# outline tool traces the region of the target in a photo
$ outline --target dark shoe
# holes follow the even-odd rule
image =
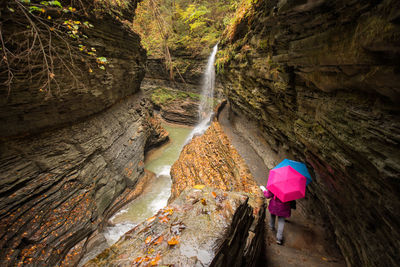
[[[283,241],[282,240],[278,240],[275,242],[279,245],[283,245]]]

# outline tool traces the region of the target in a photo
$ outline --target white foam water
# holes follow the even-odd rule
[[[215,85],[215,69],[214,64],[216,55],[218,48],[218,44],[216,44],[213,49],[208,59],[206,69],[203,78],[203,82],[201,98],[201,102],[199,106],[199,122],[190,134],[185,142],[185,144],[189,143],[192,138],[197,135],[202,135],[208,128],[210,124],[213,113],[213,101]]]
[[[107,227],[105,231],[104,230],[104,235],[106,239],[108,244],[111,245],[118,241],[121,236],[130,230],[134,228],[137,224],[127,223],[118,223],[111,227]]]

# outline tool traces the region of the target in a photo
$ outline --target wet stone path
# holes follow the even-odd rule
[[[284,242],[283,246],[276,244],[275,232],[271,231],[265,226],[265,243],[266,245],[257,266],[288,267],[292,266],[301,267],[320,267],[324,266],[333,267],[342,267],[346,266],[345,262],[334,242],[325,231],[323,226],[313,225],[305,216],[298,204],[297,210],[292,210],[292,216],[285,222],[284,237]],[[228,109],[226,106],[219,116],[219,123],[233,145],[244,159],[257,183],[265,186],[267,178],[268,170],[262,159],[249,144],[246,139],[239,134],[234,128],[229,121]],[[265,225],[268,226],[269,216],[268,211]]]

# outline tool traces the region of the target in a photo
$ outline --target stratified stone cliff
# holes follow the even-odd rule
[[[95,47],[98,55],[107,55],[108,63],[103,70],[94,65],[96,69],[90,69],[83,63],[70,71],[59,64],[53,72],[59,86],[52,91],[37,89],[34,75],[32,81],[14,78],[9,95],[6,88],[1,89],[2,96],[0,107],[1,114],[0,173],[0,261],[3,266],[31,265],[38,266],[75,265],[84,251],[89,236],[101,227],[104,222],[121,203],[136,194],[135,188],[143,175],[143,165],[144,151],[156,144],[165,141],[166,135],[152,117],[150,103],[138,92],[144,75],[145,53],[141,47],[137,36],[116,19],[106,13],[99,17],[90,17],[93,27],[85,30],[87,38],[84,44]],[[19,26],[12,24],[12,17],[6,17],[8,11],[2,10],[2,33],[4,38]],[[57,51],[65,56],[81,57],[80,51]],[[77,10],[72,19],[83,22]],[[17,5],[13,10],[17,13],[18,2],[9,2]],[[130,7],[131,16],[135,8]],[[86,4],[91,1],[81,1]]]
[[[400,85],[399,65],[400,59],[400,2],[396,1],[258,1],[228,33],[222,46],[217,63],[220,70],[220,78],[225,87],[225,93],[232,107],[232,118],[237,113],[237,127],[251,142],[270,168],[285,157],[306,162],[314,177],[313,182],[308,186],[307,198],[304,203],[311,214],[317,215],[330,224],[336,236],[337,242],[349,266],[394,266],[398,264],[400,241],[400,183],[399,179],[400,163],[400,119],[399,115]]]
[[[18,11],[31,8],[29,5],[22,6],[14,1],[8,1],[7,5],[0,6],[3,39],[11,53],[7,54],[12,74],[8,73],[7,64],[2,63],[0,67],[0,82],[6,86],[8,74],[13,76],[10,88],[3,87],[0,92],[0,138],[16,135],[29,134],[39,132],[43,129],[76,121],[103,110],[123,98],[136,92],[140,89],[140,82],[145,74],[146,51],[141,47],[139,37],[119,20],[126,19],[132,19],[137,1],[133,1],[126,8],[124,15],[118,14],[121,18],[117,19],[108,13],[99,11],[100,7],[94,5],[97,1],[85,0],[76,4],[77,11],[67,13],[53,8],[43,9],[50,18],[47,25],[32,16],[40,16],[34,12],[28,20],[25,14]],[[70,37],[68,32],[63,32],[69,24],[65,25],[69,20],[74,25],[79,25],[75,39]],[[39,34],[32,30],[32,35],[27,36],[22,34],[28,28],[32,28],[29,19],[33,22]],[[26,43],[31,44],[31,51],[28,55],[16,53],[25,48]],[[105,65],[98,64],[98,60],[107,60]],[[39,42],[43,45],[43,53],[41,47],[35,49]],[[63,5],[66,9],[69,4],[67,0]],[[11,54],[17,54],[20,58],[13,58]],[[98,67],[105,67],[104,71]]]

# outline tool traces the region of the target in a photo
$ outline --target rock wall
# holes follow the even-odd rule
[[[67,14],[54,12],[82,23],[87,18],[93,26],[85,29],[86,39],[83,43],[97,51],[97,56],[106,55],[108,63],[103,70],[99,68],[92,57],[85,58],[78,49],[64,50],[62,45],[58,46],[56,34],[52,42],[60,56],[55,58],[53,90],[35,87],[42,82],[34,79],[41,76],[31,76],[32,80],[24,78],[23,67],[26,62],[21,58],[18,66],[22,69],[15,69],[11,90],[1,87],[0,120],[0,259],[2,266],[69,266],[77,263],[85,250],[90,235],[101,228],[117,207],[138,195],[137,185],[142,186],[144,151],[168,138],[152,116],[152,106],[138,90],[144,75],[145,51],[141,48],[138,36],[125,27],[119,19],[109,14],[90,14],[84,18],[80,9]],[[2,3],[1,8],[2,37],[6,39],[25,25],[12,22],[21,18],[19,2],[10,1],[8,10]],[[78,62],[72,70],[57,60],[69,60],[69,56]],[[121,13],[119,18],[133,13],[136,2],[132,0],[128,13]],[[48,34],[39,35],[43,44],[50,45]],[[2,62],[0,76],[2,84],[7,75]],[[42,70],[32,67],[31,72],[38,74]],[[34,63],[40,64],[42,59],[39,54]],[[81,5],[93,3],[92,1],[80,1]],[[54,59],[48,54],[47,60]],[[52,15],[54,20],[59,19]]]
[[[146,52],[140,45],[139,36],[130,30],[114,17],[106,13],[90,13],[85,16],[82,11],[83,7],[74,13],[66,13],[61,17],[55,10],[53,15],[50,10],[46,11],[54,21],[62,25],[65,20],[77,21],[82,24],[86,21],[93,26],[89,28],[82,26],[82,36],[78,42],[61,32],[56,32],[52,35],[46,34],[49,30],[39,23],[37,25],[42,43],[52,56],[47,53],[45,59],[40,52],[30,57],[21,57],[10,67],[15,68],[10,90],[6,86],[0,90],[0,137],[5,138],[12,136],[36,133],[50,127],[55,127],[80,120],[105,109],[124,97],[134,94],[140,89],[140,81],[144,78],[145,70]],[[16,11],[11,13],[8,8],[1,6],[2,34],[4,39],[15,34],[15,43],[8,44],[15,54],[25,42],[34,43],[33,36],[26,37],[17,34],[30,26],[28,21],[22,19],[18,15],[19,6],[13,6],[13,0],[8,6]],[[52,76],[49,87],[44,86],[42,79],[44,60],[52,61],[53,68],[50,74]],[[0,82],[6,83],[8,73],[6,64],[0,64]],[[132,1],[127,8],[130,12],[120,19],[132,19],[137,1]],[[96,57],[106,57],[108,64],[104,65],[105,70],[100,69],[96,61]],[[83,2],[85,9],[94,11],[93,0]],[[89,55],[84,51],[80,51],[83,46],[95,50],[96,56]],[[49,24],[53,27],[61,27],[56,25]]]
[[[1,154],[0,165],[1,172],[0,219],[1,246],[0,260],[7,266],[19,263],[41,265],[57,265],[77,243],[84,240],[102,224],[111,215],[109,211],[116,198],[127,190],[133,190],[143,173],[145,145],[152,131],[147,121],[149,115],[146,109],[146,102],[141,101],[139,96],[131,96],[110,109],[83,122],[51,132],[45,132],[35,136],[3,142],[0,147]],[[71,261],[63,262],[67,265],[80,258],[79,248]]]
[[[219,75],[234,114],[238,114],[237,126],[246,134],[269,167],[286,157],[306,162],[314,178],[307,191],[306,205],[309,215],[321,218],[329,224],[337,239],[338,244],[349,266],[395,266],[399,261],[398,251],[400,236],[400,185],[399,181],[400,161],[399,142],[400,122],[398,101],[400,97],[399,90],[400,26],[398,1],[258,1],[224,39],[217,64],[223,65],[223,72]]]
[[[142,85],[145,90],[152,88],[163,87],[177,89],[184,91],[198,93],[201,91],[202,77],[205,67],[207,59],[205,58],[193,58],[188,55],[181,55],[173,58],[173,60],[183,61],[184,66],[179,74],[175,68],[174,71],[173,80],[170,79],[170,75],[165,65],[165,62],[163,58],[149,58],[146,65],[146,73],[145,78]]]

